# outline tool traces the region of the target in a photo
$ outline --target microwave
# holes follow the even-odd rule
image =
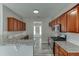
[[[59,32],[61,32],[61,24],[57,24],[57,25],[52,26],[52,31]]]

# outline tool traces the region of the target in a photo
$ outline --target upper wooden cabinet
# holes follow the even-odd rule
[[[8,31],[25,31],[26,29],[25,30],[26,26],[26,23],[23,22],[18,20],[19,19],[17,19],[13,17],[8,17]],[[24,25],[23,26],[23,24],[24,24]]]
[[[13,26],[14,31],[17,31],[18,29],[17,30],[18,24],[17,22],[19,21],[15,19],[14,21],[13,19],[14,23],[13,21],[14,28]],[[10,26],[10,25],[9,24],[9,26]]]
[[[73,9],[68,12],[67,13],[67,32],[77,32],[77,27],[76,27],[77,25],[76,20],[77,22],[77,8]]]
[[[65,13],[63,14],[62,15],[51,22],[50,23],[54,25],[59,24],[61,24],[61,32],[72,32],[77,33],[78,32],[79,34],[79,5],[76,5],[76,6]]]
[[[14,31],[14,19],[10,17],[8,17],[8,23],[7,21],[8,24],[8,28],[7,26],[8,31]]]
[[[18,21],[18,23],[17,21],[18,26],[17,30],[18,29],[17,31],[21,31],[21,28],[20,30],[21,27],[20,28],[21,25],[20,21]]]
[[[66,32],[67,24],[66,26],[67,20],[67,15],[65,14],[63,14],[60,18],[61,30],[61,32]]]

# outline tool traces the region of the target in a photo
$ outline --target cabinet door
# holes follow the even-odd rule
[[[20,31],[22,31],[22,22],[20,20]]]
[[[8,31],[14,31],[14,19],[12,18],[8,18]]]
[[[66,14],[63,14],[60,18],[61,30],[61,32],[66,32],[67,26],[67,19]]]
[[[26,29],[26,23],[24,23],[24,32]]]
[[[14,20],[14,31],[17,31],[17,29],[18,25],[17,27],[18,22],[15,18]]]
[[[68,54],[61,46],[59,49],[59,56],[67,56]]]
[[[75,9],[77,8],[73,9],[67,13],[67,32],[77,32],[77,26],[76,28],[77,24],[76,22],[77,20],[77,9]]]
[[[20,30],[22,31],[23,30],[22,26],[22,22],[20,22]]]
[[[59,52],[59,48],[58,44],[55,43],[55,48],[54,46],[55,50],[55,56],[58,56]]]
[[[23,32],[25,29],[25,27],[24,29],[25,25],[23,22]]]
[[[76,20],[77,24],[77,31],[79,34],[79,6],[77,6],[77,22]]]
[[[20,21],[18,21],[18,31],[20,31]]]
[[[22,24],[22,29],[21,29],[23,32],[23,21]]]
[[[58,17],[57,22],[57,24],[60,24],[60,17]]]

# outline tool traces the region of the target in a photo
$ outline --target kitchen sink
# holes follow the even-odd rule
[[[57,41],[66,41],[66,37],[62,37],[58,36],[59,37],[51,37],[52,40]]]

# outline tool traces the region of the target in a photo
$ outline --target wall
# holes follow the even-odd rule
[[[51,31],[51,27],[49,27],[49,23],[48,25],[49,21],[47,21],[51,19],[42,19],[44,20],[43,22],[43,26],[42,30],[43,28],[42,33],[43,33],[42,38],[43,40],[42,41],[43,43],[47,43],[48,41],[48,37],[53,36],[53,32]]]
[[[0,41],[1,39],[0,44],[2,40],[2,34],[3,30],[2,27],[3,29],[2,23],[3,25],[3,19],[2,21],[3,17],[3,11],[2,4],[0,4]]]
[[[15,36],[20,35],[25,32],[27,31],[21,31],[9,32],[7,30],[7,18],[8,16],[12,16],[22,21],[24,21],[21,16],[20,16],[7,7],[3,5],[3,41],[7,41],[8,40],[4,38],[7,38]]]

